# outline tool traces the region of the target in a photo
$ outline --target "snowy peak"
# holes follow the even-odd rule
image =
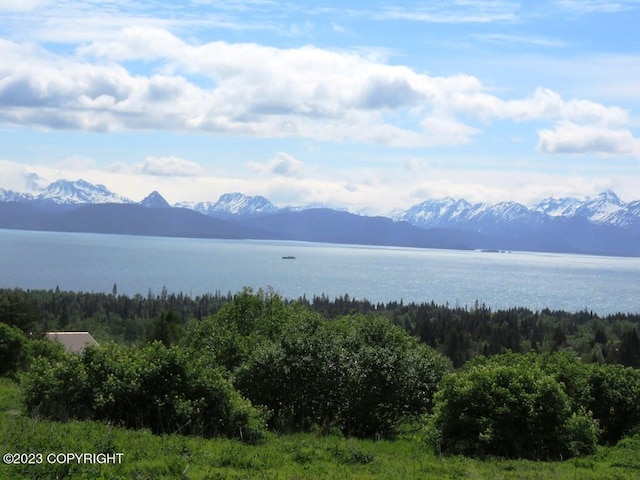
[[[559,198],[548,198],[533,206],[532,210],[539,212],[552,217],[579,217],[584,218],[594,223],[610,223],[615,215],[626,208],[626,204],[611,190],[607,190],[594,197],[588,197],[582,200],[573,197]]]
[[[254,217],[272,214],[281,210],[272,204],[269,200],[261,196],[248,196],[238,192],[222,194],[216,202],[180,202],[175,204],[176,207],[187,208],[191,209],[203,214],[222,218],[239,217]]]
[[[575,215],[584,217],[593,222],[599,223],[604,222],[624,208],[626,204],[620,200],[616,194],[609,189],[593,198],[588,198],[581,206],[576,209]]]
[[[259,216],[275,213],[279,210],[269,200],[261,196],[247,196],[241,193],[235,192],[221,195],[217,202],[211,206],[211,214],[215,215],[242,216]]]
[[[24,203],[27,202],[31,202],[35,200],[34,196],[28,193],[21,193],[14,191],[0,188],[0,201],[5,202],[20,202]]]
[[[66,205],[87,203],[91,204],[100,203],[132,203],[132,201],[124,197],[117,195],[101,184],[97,185],[92,184],[81,179],[76,181],[59,180],[50,184],[42,193],[37,196],[37,200],[44,200]]]
[[[393,217],[394,219],[407,221],[412,224],[424,228],[432,228],[436,227],[451,228],[463,226],[473,230],[486,230],[487,226],[531,223],[538,225],[544,220],[545,215],[531,210],[516,202],[503,202],[493,205],[482,203],[472,204],[463,199],[455,199],[449,197],[442,199],[424,201]]]
[[[142,206],[148,208],[171,208],[171,206],[162,196],[159,192],[153,191],[141,201],[138,204]]]
[[[510,223],[517,221],[528,221],[540,219],[541,215],[533,212],[523,205],[513,201],[501,202],[483,210],[472,216],[479,218],[491,218],[499,222]]]
[[[465,216],[472,206],[470,203],[463,199],[458,200],[448,197],[443,199],[429,200],[420,203],[403,212],[397,212],[391,217],[396,220],[407,221],[414,225],[424,227],[443,226],[456,221]]]
[[[569,217],[574,215],[578,207],[582,205],[583,202],[573,197],[557,198],[550,197],[543,200],[532,207],[532,210],[553,217],[565,216]]]

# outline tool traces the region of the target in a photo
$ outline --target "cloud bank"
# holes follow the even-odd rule
[[[126,27],[110,39],[100,39],[78,46],[73,55],[64,55],[28,44],[0,39],[0,122],[9,125],[102,132],[158,130],[269,138],[297,137],[334,142],[360,142],[397,147],[438,147],[471,143],[491,121],[548,122],[556,127],[539,129],[538,149],[549,154],[579,151],[626,155],[634,152],[637,139],[629,131],[630,115],[626,110],[582,99],[564,99],[551,89],[539,88],[525,98],[505,99],[491,93],[477,78],[469,75],[432,76],[401,65],[391,65],[354,52],[336,51],[310,46],[285,49],[250,43],[213,42],[193,44],[160,27]],[[583,143],[582,149],[564,143],[569,123],[617,144],[606,147],[600,142]],[[138,74],[130,67],[138,62],[154,66],[152,73]],[[162,166],[180,173],[185,166],[175,163]],[[625,135],[612,135],[615,130]]]

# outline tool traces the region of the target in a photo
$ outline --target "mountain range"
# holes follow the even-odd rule
[[[0,189],[0,228],[151,235],[185,237],[274,239],[340,243],[507,251],[518,250],[631,256],[640,256],[640,200],[624,203],[611,189],[588,198],[547,198],[534,205],[527,206],[511,201],[494,204],[471,203],[463,199],[430,199],[403,210],[392,211],[388,215],[374,217],[325,208],[278,208],[263,196],[249,196],[238,193],[225,193],[215,202],[181,202],[171,205],[156,190],[138,203],[111,191],[103,185],[97,185],[81,180],[57,180],[35,194]]]

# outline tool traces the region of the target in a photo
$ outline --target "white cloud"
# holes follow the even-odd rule
[[[637,6],[637,0],[621,0],[617,1],[603,0],[556,0],[556,3],[561,7],[573,13],[583,14],[604,13],[616,13],[632,9]]]
[[[541,36],[529,35],[499,34],[501,33],[488,33],[484,34],[474,34],[473,37],[488,42],[504,45],[528,45],[554,48],[567,46],[567,42],[558,39]]]
[[[519,3],[510,1],[491,1],[461,0],[450,2],[436,1],[425,3],[423,8],[417,9],[396,7],[384,9],[374,16],[380,19],[393,19],[432,23],[451,23],[455,24],[470,23],[513,22],[518,20]]]
[[[624,129],[615,129],[590,125],[579,125],[568,122],[562,122],[553,129],[544,129],[539,132],[539,140],[537,148],[544,153],[559,154],[584,154],[629,156],[640,155],[640,139],[634,136],[631,131]]]
[[[173,156],[169,157],[155,157],[151,156],[146,158],[144,162],[138,166],[142,174],[157,176],[186,177],[201,175],[202,171],[200,165],[194,162],[186,160],[182,158]]]
[[[262,173],[266,173],[280,176],[300,178],[303,172],[304,164],[293,156],[283,152],[278,152],[276,156],[263,163],[251,162],[247,162],[246,166],[251,170]]]
[[[96,164],[95,160],[88,158],[82,157],[77,155],[73,155],[66,158],[61,161],[57,162],[56,166],[63,170],[73,170],[80,171],[89,169],[94,168]]]
[[[50,2],[50,0],[0,0],[0,11],[4,10],[20,12],[25,12],[33,10],[46,4]]]
[[[124,28],[109,41],[97,40],[80,48],[76,57],[60,56],[22,44],[0,40],[0,122],[7,124],[96,131],[161,130],[262,137],[302,137],[334,142],[347,141],[373,143],[401,147],[456,145],[465,144],[481,133],[476,123],[502,119],[521,121],[565,121],[579,124],[594,123],[620,127],[630,122],[629,112],[582,99],[566,100],[550,89],[540,88],[527,98],[506,100],[491,94],[477,78],[469,75],[431,76],[404,66],[392,65],[351,52],[339,52],[310,46],[282,49],[250,43],[211,42],[203,44],[190,44],[164,29],[148,27]],[[125,68],[126,62],[153,62],[156,72],[148,75],[133,74]]]

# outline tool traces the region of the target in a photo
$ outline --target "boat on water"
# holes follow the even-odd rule
[[[282,256],[282,259],[289,260],[296,259],[296,257],[294,256]]]

